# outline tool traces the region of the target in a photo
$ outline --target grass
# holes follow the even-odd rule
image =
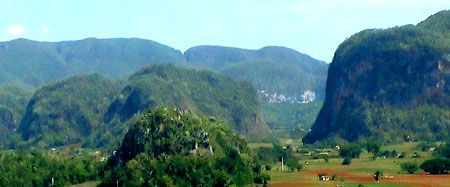
[[[256,149],[262,147],[273,147],[273,144],[271,143],[248,143],[248,147],[251,149]]]
[[[100,183],[100,181],[89,181],[91,182],[80,183],[82,184],[71,185],[70,187],[95,187],[99,185]]]

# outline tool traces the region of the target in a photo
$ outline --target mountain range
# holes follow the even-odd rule
[[[162,104],[181,106],[198,113],[222,117],[244,135],[251,134],[245,125],[241,127],[235,125],[240,123],[235,115],[248,115],[233,106],[221,106],[229,101],[219,101],[213,97],[208,101],[212,103],[219,102],[217,107],[200,101],[209,97],[183,101],[195,90],[196,83],[172,85],[164,91],[170,92],[174,90],[183,91],[164,99],[154,99],[163,95],[161,92],[155,95],[155,91],[148,92],[149,87],[161,89],[163,82],[152,82],[144,86],[134,77],[135,85],[128,85],[128,77],[144,66],[157,63],[169,63],[177,65],[172,73],[182,73],[186,70],[176,69],[180,66],[201,70],[212,71],[239,80],[250,82],[252,89],[241,88],[245,91],[240,95],[244,100],[250,97],[260,98],[262,106],[251,107],[255,119],[265,126],[265,120],[272,127],[293,127],[297,125],[310,126],[321,105],[324,95],[325,80],[327,64],[285,47],[265,47],[258,50],[251,50],[218,46],[199,46],[188,49],[184,54],[168,46],[149,40],[130,38],[103,39],[89,38],[80,41],[42,42],[20,39],[0,43],[0,85],[11,85],[24,88],[21,92],[26,93],[25,102],[14,106],[15,110],[11,112],[11,106],[0,108],[2,126],[10,130],[18,129],[25,141],[50,145],[57,145],[71,143],[86,139],[88,135],[97,130],[96,126],[118,120],[122,122],[131,117],[136,112]],[[187,73],[183,75],[201,74],[202,78],[210,79],[205,71]],[[228,83],[231,79],[220,76],[221,84],[231,87]],[[220,89],[218,83],[212,80],[209,84],[213,89]],[[313,98],[302,98],[305,92],[315,93]],[[311,102],[317,98],[317,103],[306,106],[297,102]],[[61,136],[52,136],[47,140],[48,132],[58,132]],[[108,102],[115,102],[107,109],[108,113],[103,117]],[[84,122],[85,127],[71,126]],[[90,138],[91,142],[96,142],[102,138]],[[62,128],[61,122],[72,124]],[[122,101],[121,97],[130,97],[128,101]],[[254,87],[259,92],[252,96]],[[225,107],[227,112],[216,110]],[[70,134],[74,136],[65,136],[61,134]],[[114,98],[118,93],[121,98]],[[155,70],[154,74],[162,73]],[[142,98],[138,101],[131,99]],[[97,75],[83,75],[93,73]],[[177,80],[174,76],[170,80]],[[52,107],[59,108],[54,111]],[[29,134],[36,135],[32,138]]]

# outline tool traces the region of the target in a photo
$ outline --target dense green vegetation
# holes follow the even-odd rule
[[[450,138],[449,130],[450,108],[450,68],[450,60],[448,56],[450,49],[449,25],[450,11],[442,11],[433,16],[416,26],[409,25],[382,30],[366,30],[354,35],[341,44],[337,50],[329,69],[325,102],[313,126],[312,131],[304,138],[304,142],[309,143],[319,140],[336,137],[351,141],[355,141],[362,136],[376,139],[385,142],[396,142],[416,140],[445,140]],[[440,19],[439,23],[434,19]]]
[[[316,92],[318,96],[323,97],[327,70],[328,67],[326,63],[317,60],[291,49],[283,47],[265,47],[258,50],[249,50],[236,48],[217,46],[197,46],[187,50],[184,54],[190,67],[211,69],[217,71],[235,78],[246,80],[254,84],[256,88],[266,90],[270,93],[280,93],[292,96],[297,96],[308,90],[312,90]]]
[[[101,158],[96,155],[86,155],[70,156],[54,151],[47,153],[39,151],[19,151],[9,152],[0,152],[0,186],[64,186],[81,183],[88,181],[97,180],[98,176],[97,175],[101,165]]]
[[[370,171],[369,179],[383,180],[382,176],[414,174],[420,169],[431,174],[447,174],[450,170],[450,84],[450,11],[443,11],[414,26],[405,26],[382,30],[365,30],[353,36],[340,45],[330,67],[326,101],[310,133],[304,140],[305,146],[300,140],[308,131],[322,105],[322,99],[306,104],[262,102],[255,88],[286,94],[297,94],[309,89],[320,92],[327,65],[295,51],[281,47],[270,47],[254,50],[209,46],[194,47],[185,53],[189,66],[210,69],[218,73],[205,70],[194,70],[170,63],[186,64],[180,52],[150,41],[137,39],[87,40],[59,43],[35,42],[22,39],[0,43],[0,64],[7,68],[0,70],[0,150],[0,186],[65,186],[90,181],[105,186],[241,186],[268,183],[272,176],[279,177],[291,172],[301,172],[287,180],[309,180],[302,171],[306,169],[308,175],[327,176],[321,170],[339,171],[350,178],[365,176]],[[30,58],[36,61],[24,74],[14,74],[13,59],[21,66]],[[147,63],[153,64],[140,69],[126,79],[112,80],[102,77],[119,78],[128,75],[134,70]],[[344,176],[330,173],[333,184],[345,181]],[[20,87],[7,85],[3,83],[12,83],[28,88],[37,88],[34,94]],[[62,80],[53,80],[88,71],[99,74],[76,75]],[[247,140],[259,141],[251,150],[247,145]],[[100,154],[101,150],[113,150],[109,158]],[[45,69],[51,62],[54,66],[36,74],[36,66]],[[267,127],[266,122],[278,135],[274,138]],[[170,64],[154,63],[161,60]]]
[[[15,136],[19,133],[27,143],[20,143],[20,137],[15,137],[15,146],[5,140],[4,145],[9,148],[16,148],[32,146],[41,148],[59,146],[77,143],[82,143],[84,147],[105,147],[112,148],[116,146],[131,125],[130,120],[141,111],[161,105],[175,106],[195,114],[203,114],[216,116],[233,125],[236,130],[249,138],[262,139],[268,135],[268,129],[260,112],[260,103],[256,91],[251,84],[241,81],[236,81],[226,76],[206,71],[189,70],[178,66],[158,63],[141,69],[131,76],[128,80],[118,81],[108,80],[97,74],[75,76],[65,80],[55,81],[40,88],[36,91],[28,104],[26,111],[17,132],[10,133]]]
[[[323,102],[327,69],[329,68],[327,64],[288,48],[282,47],[265,47],[258,50],[249,50],[236,48],[217,46],[197,46],[187,50],[184,54],[190,67],[211,69],[234,78],[249,81],[256,88],[270,94],[276,93],[292,97],[298,97],[305,91],[310,90],[316,93],[316,102],[313,104],[304,105],[285,103],[263,103],[263,114],[270,127],[291,129],[299,125],[303,128],[309,128],[317,115]]]
[[[228,123],[233,125],[234,129],[252,139],[265,137],[260,134],[266,134],[268,130],[260,112],[260,103],[256,92],[252,85],[246,82],[240,81],[236,81],[226,76],[206,71],[201,71],[191,70],[168,64],[155,64],[139,70],[128,79],[126,85],[118,96],[110,106],[105,116],[105,121],[115,126],[115,128],[124,129],[123,122],[131,118],[134,114],[159,105],[174,106],[193,113],[215,116],[225,120]]]
[[[207,46],[194,47],[186,51],[184,55],[179,51],[152,41],[132,38],[100,39],[88,38],[83,40],[58,42],[38,42],[25,39],[19,39],[0,43],[0,85],[9,84],[17,85],[29,89],[34,89],[52,81],[67,78],[71,76],[86,73],[97,73],[108,78],[124,78],[144,65],[157,62],[172,63],[186,66],[197,69],[206,68],[239,79],[249,81],[257,89],[264,89],[271,93],[283,94],[288,96],[297,97],[307,90],[314,90],[319,101],[323,101],[327,66],[327,64],[300,53],[294,50],[283,47],[267,47],[257,50],[247,50],[235,48]],[[281,118],[287,118],[284,114],[290,111],[281,107],[273,106],[266,110],[275,109],[282,112],[273,112],[269,115],[265,116],[269,121],[274,122]],[[307,127],[313,118],[295,115],[290,115],[290,118],[294,117],[294,122],[283,121],[277,123],[288,128],[297,125],[297,121],[308,121]],[[302,110],[301,107],[296,107],[299,113],[310,113],[309,109]],[[314,113],[319,108],[313,108]],[[316,112],[312,116],[317,116]]]
[[[249,151],[245,140],[232,130],[229,125],[214,118],[204,117],[197,117],[178,109],[163,107],[158,107],[152,110],[142,113],[132,128],[128,131],[119,148],[110,158],[101,174],[102,182],[101,186],[123,185],[128,186],[229,186],[234,184],[241,186],[251,183],[260,175],[260,167],[252,170],[252,161],[248,155]]]
[[[446,171],[450,171],[450,159],[441,158],[438,158],[434,159],[428,160],[421,164],[420,167],[423,170],[430,173],[431,174],[443,174],[448,172]]]
[[[313,123],[319,111],[322,106],[322,101],[318,100],[306,104],[288,103],[272,103],[262,102],[262,113],[265,119],[267,124],[273,129],[281,128],[285,128],[291,130],[296,127],[305,129],[309,129]]]
[[[410,174],[414,174],[415,172],[419,170],[419,165],[418,167],[417,163],[411,162],[404,162],[406,163],[402,163],[401,166],[402,170],[403,170]]]
[[[14,145],[20,142],[20,137],[16,134],[14,132],[18,126],[25,112],[25,109],[29,99],[31,97],[31,93],[17,86],[4,85],[0,87],[0,149],[9,149],[14,147]]]
[[[75,76],[65,80],[53,82],[44,86],[36,91],[27,106],[26,112],[18,130],[24,140],[33,146],[41,147],[58,146],[81,142],[98,129],[107,127],[102,123],[103,115],[106,111],[109,105],[116,96],[120,88],[120,84],[114,81],[108,80],[97,74],[83,75]]]
[[[56,79],[66,78],[73,75],[85,73],[98,73],[110,78],[117,78],[127,76],[142,66],[149,63],[156,62],[185,63],[185,61],[181,52],[155,42],[149,40],[135,39],[101,39],[90,38],[77,41],[53,42],[39,42],[23,39],[19,39],[0,43],[0,84],[8,83],[18,85],[27,88],[35,88]]]

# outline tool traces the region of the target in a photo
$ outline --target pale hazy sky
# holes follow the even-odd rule
[[[190,47],[198,45],[219,45],[255,49],[270,45],[276,45],[289,47],[316,58],[327,62],[331,61],[335,50],[340,43],[353,34],[368,28],[386,28],[408,24],[416,24],[431,15],[441,10],[450,9],[450,0],[215,0],[148,0],[144,1],[130,0],[42,0],[38,1],[22,0],[0,0],[0,41],[6,41],[17,38],[25,38],[41,41],[77,40],[89,37],[105,38],[120,37],[135,37],[153,40],[184,51]]]

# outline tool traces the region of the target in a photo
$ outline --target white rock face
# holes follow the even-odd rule
[[[275,93],[269,93],[268,91],[264,90],[258,90],[259,95],[263,98],[263,100],[270,103],[274,103],[287,102],[294,103],[305,104],[311,102],[315,100],[315,92],[310,90],[307,90],[303,92],[304,93],[298,96],[288,96],[283,94]]]

